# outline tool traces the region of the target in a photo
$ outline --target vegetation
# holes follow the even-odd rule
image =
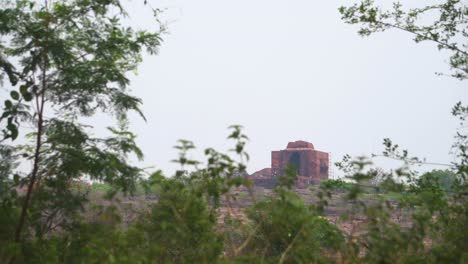
[[[392,10],[385,10],[375,4],[373,0],[366,0],[349,7],[341,7],[339,10],[342,15],[342,19],[347,23],[352,24],[359,24],[361,27],[358,33],[362,36],[368,36],[376,32],[381,32],[390,29],[395,29],[407,32],[414,36],[414,41],[419,42],[427,41],[435,43],[439,50],[446,50],[450,53],[449,64],[452,70],[449,75],[460,80],[466,80],[468,77],[468,46],[466,42],[468,35],[468,8],[464,2],[459,0],[447,0],[431,5],[426,6],[419,8],[407,9],[399,2],[394,2]],[[432,18],[436,17],[438,19],[428,19],[428,17]]]
[[[191,160],[188,153],[196,147],[191,141],[181,140],[177,146],[180,155],[174,160],[181,168],[171,177],[166,177],[159,171],[149,173],[128,163],[129,155],[144,158],[134,141],[135,135],[127,129],[127,112],[132,110],[140,113],[141,100],[129,94],[127,73],[136,69],[144,51],[154,54],[161,43],[161,32],[136,31],[121,24],[126,12],[117,0],[74,0],[38,3],[31,0],[4,1],[0,5],[0,72],[9,90],[9,98],[5,100],[0,122],[2,133],[0,147],[0,261],[6,263],[333,263],[468,263],[468,234],[465,227],[468,220],[467,186],[468,162],[466,123],[468,108],[459,102],[452,110],[461,123],[453,148],[457,161],[445,170],[437,170],[420,175],[411,169],[414,164],[425,163],[388,139],[384,140],[384,156],[402,161],[402,167],[389,171],[374,168],[369,158],[347,156],[337,164],[346,174],[346,180],[329,180],[322,183],[317,193],[318,202],[308,205],[292,189],[296,177],[294,168],[287,169],[271,196],[258,198],[252,191],[252,182],[243,177],[249,157],[244,149],[248,139],[240,126],[231,126],[229,138],[234,146],[230,153],[221,153],[211,148],[205,149],[206,162]],[[345,22],[362,25],[361,34],[366,35],[391,28],[397,28],[413,33],[416,41],[435,41],[439,48],[451,51],[450,64],[453,77],[466,81],[468,63],[466,49],[468,7],[459,1],[447,0],[444,4],[405,11],[396,3],[393,11],[384,11],[368,1],[340,10]],[[117,128],[109,128],[110,137],[100,138],[92,136],[92,128],[83,124],[83,117],[90,117],[100,112],[108,113],[117,120]],[[131,221],[124,220],[118,195],[131,195],[137,192],[155,195],[154,202],[136,209]],[[334,223],[323,214],[331,199],[340,191],[351,208]],[[237,188],[247,189],[251,203],[243,219],[234,215],[232,206]],[[440,12],[440,18],[428,26],[417,26],[418,17],[430,10]],[[105,192],[105,202],[91,204],[89,197],[97,192]],[[22,173],[18,164],[31,164],[29,173]],[[29,143],[19,144],[15,140],[23,134]],[[369,199],[368,194],[384,194]],[[354,224],[359,218],[360,224],[356,229]],[[85,182],[95,181],[90,187]],[[344,228],[351,223],[353,228]]]

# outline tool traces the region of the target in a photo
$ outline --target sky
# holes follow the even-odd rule
[[[358,27],[342,23],[337,8],[349,1],[263,0],[166,0],[147,1],[153,7],[165,9],[161,19],[167,23],[168,33],[163,36],[164,41],[157,56],[145,55],[137,74],[131,77],[131,88],[134,94],[142,98],[146,122],[131,114],[131,128],[138,136],[137,140],[145,155],[144,166],[153,166],[169,175],[178,167],[170,161],[178,156],[173,147],[178,139],[191,139],[198,148],[193,154],[194,158],[203,159],[202,150],[209,146],[224,152],[233,145],[227,139],[229,125],[236,124],[243,125],[250,140],[246,148],[251,158],[248,165],[248,173],[270,166],[271,151],[284,149],[289,141],[304,140],[314,143],[316,149],[331,153],[332,162],[339,161],[344,154],[357,155],[368,155],[381,152],[383,138],[390,138],[413,154],[432,162],[449,163],[454,160],[450,152],[458,122],[450,114],[452,106],[458,101],[468,101],[467,84],[448,77],[436,76],[434,72],[449,72],[447,53],[439,52],[433,43],[415,44],[406,32],[390,31],[363,38],[357,35]],[[147,7],[138,0],[133,0],[128,6],[131,23],[140,28],[152,28],[156,26]],[[336,176],[341,173],[334,169]]]

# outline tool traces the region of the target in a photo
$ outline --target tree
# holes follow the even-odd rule
[[[254,204],[248,211],[248,216],[254,227],[251,236],[253,237],[245,247],[244,251],[247,255],[256,256],[258,261],[263,260],[274,263],[320,263],[333,262],[333,255],[337,254],[344,240],[340,230],[326,219],[318,214],[318,212],[312,208],[307,206],[301,198],[295,193],[281,186],[275,189],[275,196],[267,198]]]
[[[185,183],[179,178],[161,178],[157,184],[161,187],[158,193],[158,202],[152,206],[150,213],[141,215],[138,221],[130,231],[130,235],[139,233],[141,238],[138,242],[142,249],[142,253],[148,260],[157,260],[158,263],[211,263],[216,262],[222,252],[223,246],[221,233],[216,232],[216,217],[210,213],[209,207],[207,201],[197,194],[192,185]]]
[[[2,144],[14,141],[27,125],[34,126],[28,135],[33,143],[15,149],[22,162],[31,162],[31,172],[20,178],[16,177],[16,187],[26,186],[26,193],[16,205],[20,211],[13,236],[9,238],[19,243],[27,236],[41,237],[56,228],[65,229],[70,226],[71,217],[83,204],[86,199],[84,193],[73,188],[73,182],[82,177],[108,182],[126,191],[130,190],[141,173],[140,169],[129,164],[126,159],[130,153],[142,158],[142,154],[134,142],[135,136],[127,130],[126,113],[131,110],[141,113],[140,108],[141,100],[129,94],[127,73],[136,70],[144,51],[154,55],[161,43],[162,27],[156,31],[135,30],[122,24],[126,14],[119,0],[90,0],[45,1],[41,4],[31,0],[3,1],[0,5],[0,33],[2,40],[0,47],[0,74],[8,83],[10,98],[5,100],[0,122],[2,126]],[[99,112],[107,113],[115,117],[119,124],[118,128],[109,128],[113,136],[106,138],[98,138],[90,136],[88,127],[80,123],[80,117],[90,117]],[[8,202],[3,198],[2,203]]]
[[[468,160],[467,149],[466,118],[468,114],[468,108],[459,101],[452,110],[452,115],[460,120],[460,128],[456,135],[453,147],[456,160],[450,170],[429,172],[419,177],[410,167],[415,164],[425,164],[422,160],[409,156],[408,151],[402,150],[388,139],[384,140],[385,150],[383,155],[403,162],[402,167],[386,174],[385,186],[405,190],[406,195],[399,198],[395,204],[384,200],[373,206],[360,201],[361,212],[368,218],[369,225],[366,233],[357,239],[358,243],[366,248],[365,256],[362,260],[366,262],[392,263],[423,262],[443,263],[466,262],[468,245],[466,241],[468,236],[462,224],[468,222],[468,185],[466,180],[468,175],[467,164]],[[405,11],[400,3],[393,3],[393,10],[384,10],[370,0],[365,0],[348,7],[338,8],[345,23],[360,25],[359,35],[365,36],[392,28],[412,33],[416,42],[427,41],[435,42],[438,48],[450,51],[449,63],[452,70],[451,76],[462,81],[468,79],[468,46],[467,42],[468,32],[468,6],[461,0],[447,0],[442,3]],[[346,157],[344,168],[348,168],[349,177],[359,183],[369,175],[368,165],[358,159],[352,160]],[[405,229],[397,224],[391,219],[393,210],[410,210],[411,227]],[[423,25],[424,15],[435,15],[437,18]],[[401,178],[409,185],[403,186],[398,182],[390,183],[395,177]],[[359,188],[356,192],[351,199],[356,200],[359,196]],[[427,241],[431,241],[431,245],[426,245]]]
[[[428,172],[424,174],[417,180],[421,181],[421,183],[430,181],[434,181],[434,184],[439,185],[441,189],[447,192],[451,192],[457,178],[456,174],[452,171],[448,170],[433,170],[430,172]]]
[[[463,80],[468,79],[468,44],[466,40],[468,37],[468,7],[464,1],[456,0],[445,0],[443,3],[405,10],[400,2],[394,2],[392,10],[385,10],[375,4],[373,0],[366,0],[348,7],[340,7],[339,10],[342,15],[342,19],[349,24],[359,24],[361,27],[358,33],[362,36],[368,36],[373,33],[380,32],[390,29],[398,29],[409,33],[413,35],[416,42],[429,41],[436,43],[439,50],[446,50],[451,54],[449,58],[449,64],[452,70],[451,76]],[[425,16],[436,17],[436,19],[428,22]]]

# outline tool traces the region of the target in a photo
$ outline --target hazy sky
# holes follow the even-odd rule
[[[251,140],[248,147],[251,158],[248,168],[249,173],[270,166],[270,151],[283,149],[289,141],[301,139],[312,142],[317,149],[331,153],[334,162],[345,154],[358,155],[382,151],[382,138],[389,137],[412,152],[434,162],[449,162],[453,159],[449,154],[457,122],[450,114],[451,107],[459,100],[468,101],[467,83],[446,77],[438,77],[434,73],[438,71],[448,72],[447,54],[438,51],[433,43],[414,44],[409,34],[391,31],[363,38],[357,35],[357,27],[343,23],[336,8],[348,1],[264,0],[185,0],[169,1],[149,1],[153,7],[167,8],[164,17],[170,27],[158,56],[145,56],[138,75],[132,78],[131,86],[135,94],[144,99],[144,109],[148,122],[132,117],[132,128],[138,135],[138,141],[146,156],[144,165],[153,165],[169,174],[177,167],[169,161],[177,156],[173,147],[180,138],[193,140],[199,148],[195,157],[201,157],[202,149],[209,146],[221,150],[228,150],[227,127],[232,124],[242,124]],[[134,0],[129,7],[133,23],[146,27],[154,26],[141,0]],[[423,6],[427,1],[419,1]]]

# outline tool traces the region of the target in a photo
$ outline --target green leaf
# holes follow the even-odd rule
[[[18,174],[14,174],[13,181],[14,179],[14,182],[16,185],[20,183],[19,182],[20,178]]]
[[[7,125],[7,129],[10,131],[12,140],[15,140],[16,139],[18,135],[18,131],[17,126],[12,123],[10,123]]]
[[[27,87],[26,85],[21,85],[20,88],[20,92],[24,97],[24,93],[25,94],[28,92]]]
[[[28,102],[32,100],[33,96],[31,93],[27,92],[23,94],[23,98],[26,99],[24,100]]]
[[[16,91],[12,91],[11,90],[10,95],[14,100],[19,100],[19,96],[20,97],[18,92]]]
[[[11,112],[9,111],[5,111],[5,113],[4,111],[1,117],[1,118],[5,118],[11,114]]]
[[[5,100],[4,105],[5,103],[5,108],[10,109],[8,108],[12,108],[13,105],[11,101],[9,100]]]

